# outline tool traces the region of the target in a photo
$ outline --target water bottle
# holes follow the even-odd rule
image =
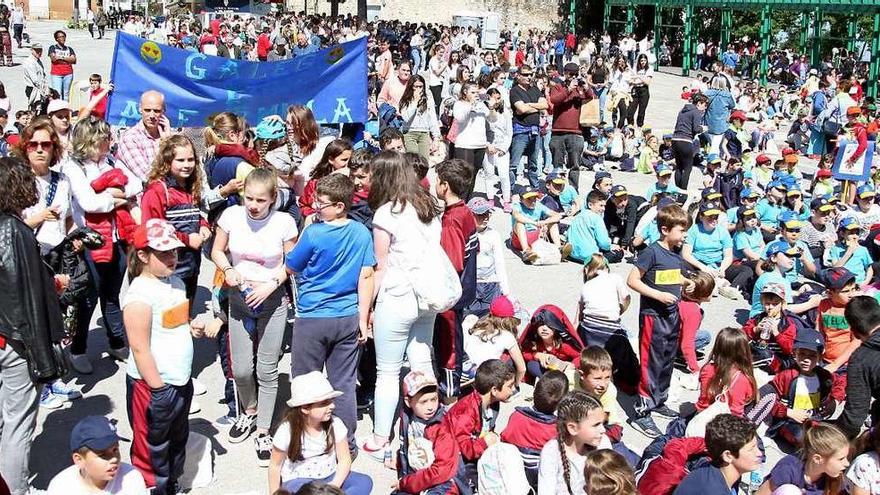
[[[242,321],[245,331],[253,338],[256,329],[257,323],[256,315],[260,312],[262,305],[252,308],[248,306],[246,302],[245,302],[246,308],[246,314],[243,318]],[[239,288],[243,301],[245,301],[249,294],[253,293],[253,289],[247,284],[242,284]]]
[[[244,301],[246,301],[247,297],[254,291],[249,285],[243,284],[240,287],[240,292]],[[251,308],[251,313],[256,314],[260,312],[262,308],[262,304],[255,307]]]
[[[762,468],[761,470],[760,466],[756,471],[751,472],[749,478],[748,495],[753,495],[757,493],[759,489],[763,482]]]

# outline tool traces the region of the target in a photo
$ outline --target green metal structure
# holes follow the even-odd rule
[[[695,9],[719,9],[721,14],[720,46],[725,48],[730,41],[733,30],[733,10],[748,10],[760,13],[760,34],[761,57],[759,63],[759,74],[762,82],[766,83],[772,31],[771,12],[777,10],[800,11],[801,15],[798,37],[798,45],[802,53],[809,53],[811,65],[817,65],[821,56],[821,42],[831,39],[821,34],[825,14],[847,15],[847,37],[835,41],[845,41],[848,50],[853,51],[856,42],[858,17],[869,16],[874,20],[869,40],[872,57],[869,67],[868,94],[876,98],[878,91],[878,77],[880,73],[880,0],[605,0],[603,16],[603,30],[610,31],[611,26],[618,26],[626,32],[634,32],[636,6],[654,6],[654,50],[658,53],[662,37],[660,33],[661,28],[679,28],[683,30],[683,50],[682,75],[687,76],[693,63],[695,43]],[[622,9],[625,13],[625,21],[614,17]],[[670,19],[679,19],[683,24],[666,24]]]

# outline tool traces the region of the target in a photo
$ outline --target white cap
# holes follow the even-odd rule
[[[51,115],[53,113],[62,110],[70,110],[70,106],[69,106],[68,102],[61,99],[56,99],[49,102],[47,109],[47,114]]]

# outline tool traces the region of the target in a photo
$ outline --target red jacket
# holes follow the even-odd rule
[[[137,226],[127,206],[120,206],[111,212],[103,213],[85,213],[85,224],[99,233],[104,240],[103,246],[89,251],[95,263],[111,262],[113,254],[113,233],[114,221],[119,241],[130,242],[133,233]],[[103,173],[90,184],[95,192],[100,193],[109,188],[115,188],[124,189],[128,182],[128,178],[121,169],[115,168]]]
[[[751,383],[744,374],[740,373],[734,380],[729,387],[728,394],[728,405],[732,414],[739,416],[743,416],[745,406],[753,401],[756,395],[756,390],[754,390]],[[710,362],[703,366],[700,372],[699,380],[700,382],[700,392],[698,401],[696,405],[697,411],[702,411],[715,402],[715,397],[710,397],[708,389],[710,383],[715,375],[715,364]],[[731,376],[736,374],[732,371]]]
[[[535,353],[540,352],[549,353],[562,360],[570,362],[577,366],[579,362],[580,352],[584,346],[577,332],[562,309],[554,305],[545,305],[536,309],[529,323],[519,339],[519,345],[522,350],[524,361],[535,360]],[[542,345],[536,346],[532,343],[539,340],[536,330],[543,325],[547,325],[554,329],[562,340],[562,345],[554,349],[545,350]]]
[[[429,421],[425,429],[424,437],[433,444],[434,460],[430,466],[401,476],[399,480],[399,490],[406,493],[415,494],[453,480],[459,466],[459,449],[454,436],[447,425],[441,420],[435,421]],[[457,495],[459,491],[457,486],[453,481],[444,493],[448,495]],[[408,438],[408,432],[403,430],[404,422],[402,418],[401,425],[401,440]],[[407,454],[402,447],[400,453],[403,457]],[[439,410],[437,416],[443,417]],[[407,426],[410,421],[406,421]]]
[[[267,33],[262,33],[258,36],[257,45],[257,49],[258,57],[262,58],[266,58],[268,54],[272,47],[272,44]]]
[[[186,206],[196,209],[199,207],[191,194],[178,187],[168,187],[164,182],[154,181],[149,184],[144,192],[141,201],[142,223],[152,218],[157,218],[170,221],[174,225],[173,221],[168,216],[168,212]],[[186,245],[189,246],[189,233],[181,230],[175,225],[177,238]],[[200,218],[198,227],[209,227],[206,219]]]
[[[447,412],[442,422],[454,437],[463,459],[468,462],[476,462],[488,446],[486,442],[482,437],[483,429],[483,420],[481,395],[477,391],[473,391],[454,404]]]
[[[778,399],[772,410],[772,415],[776,418],[783,419],[787,417],[787,410],[794,401],[796,379],[800,376],[800,369],[787,369],[776,374],[771,382],[776,392]],[[820,404],[831,398],[843,403],[846,395],[845,389],[846,381],[839,374],[827,372],[824,368],[818,367],[814,370],[819,381]]]
[[[775,343],[783,357],[789,357],[793,356],[793,345],[797,332],[797,326],[791,313],[784,311],[778,327],[778,334],[774,338],[771,334],[771,344]],[[766,316],[766,312],[762,312],[746,322],[743,329],[750,341],[754,342],[759,340],[759,336],[757,332],[757,324]],[[781,368],[781,364],[778,358],[774,358],[770,364],[770,368],[775,372],[779,372]]]
[[[704,438],[691,438],[675,438],[669,441],[663,450],[663,454],[649,463],[638,483],[638,491],[640,495],[671,495],[674,490],[687,475],[687,462],[691,457],[707,455]]]
[[[298,202],[302,216],[305,218],[315,213],[313,205],[316,198],[316,191],[317,179],[311,179],[306,182],[302,193],[298,199]]]
[[[580,111],[582,104],[594,98],[594,93],[589,89],[578,88],[571,90],[563,83],[554,85],[551,89],[548,100],[552,106],[552,112],[553,116],[552,129],[555,132],[572,133],[580,134]]]

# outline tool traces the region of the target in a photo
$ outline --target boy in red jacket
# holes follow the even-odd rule
[[[472,491],[477,487],[477,462],[486,449],[499,441],[499,436],[494,430],[500,403],[508,401],[515,391],[516,374],[512,366],[498,359],[491,359],[484,362],[478,367],[473,385],[474,391],[461,399],[449,409],[442,422],[454,436],[463,464],[464,478]]]
[[[434,377],[419,371],[412,371],[404,377],[403,384],[404,407],[401,411],[400,432],[401,447],[398,453],[397,469],[399,480],[394,488],[398,494],[419,494],[427,491],[435,495],[457,495],[460,491],[454,478],[458,470],[460,460],[458,447],[452,434],[442,423],[446,410],[439,402],[438,383]]]
[[[743,326],[743,330],[750,340],[754,366],[759,367],[772,374],[777,373],[784,369],[793,368],[795,364],[792,346],[796,337],[798,327],[796,317],[785,309],[786,289],[783,284],[772,282],[765,285],[761,290],[760,298],[764,311],[749,319]]]

